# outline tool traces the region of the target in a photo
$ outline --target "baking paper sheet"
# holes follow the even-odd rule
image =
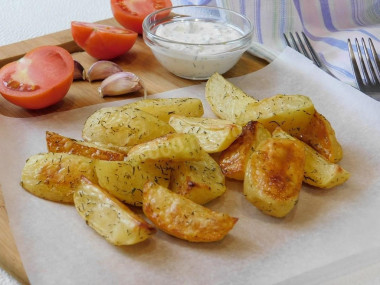
[[[45,131],[48,130],[79,139],[85,119],[100,107],[124,104],[129,101],[121,101],[38,117],[23,119],[0,117],[1,148],[0,179],[12,230],[31,284],[256,284],[317,284],[375,264],[380,263],[380,193],[380,103],[351,87],[332,78],[293,50],[287,48],[275,61],[259,71],[230,80],[249,94],[259,99],[278,94],[303,94],[311,97],[317,110],[331,122],[344,149],[344,157],[340,164],[351,173],[351,177],[344,185],[328,190],[322,190],[303,186],[297,206],[286,218],[278,219],[264,215],[248,202],[242,194],[242,182],[227,181],[228,189],[224,196],[206,205],[215,210],[225,212],[240,219],[232,231],[220,242],[208,244],[189,243],[160,232],[145,242],[132,246],[118,247],[111,245],[85,224],[73,206],[42,200],[23,190],[19,185],[20,175],[26,159],[33,154],[46,152]],[[151,97],[198,97],[204,101],[205,116],[213,116],[204,97],[204,84],[155,95]]]

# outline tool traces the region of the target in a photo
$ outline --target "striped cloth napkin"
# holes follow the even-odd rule
[[[378,53],[380,52],[380,0],[182,0],[178,1],[173,0],[173,4],[190,4],[219,6],[233,10],[246,15],[252,22],[254,26],[254,40],[249,52],[270,62],[287,46],[282,33],[303,31],[310,40],[312,45],[318,54],[321,60],[336,77],[342,81],[352,85],[356,85],[348,55],[347,38],[363,38],[367,41],[368,36],[372,38]]]

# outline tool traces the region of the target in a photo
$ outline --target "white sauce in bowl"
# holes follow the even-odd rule
[[[216,44],[235,40],[243,36],[242,34],[236,30],[220,23],[201,21],[178,21],[165,24],[159,25],[155,34],[163,38],[178,42],[193,44],[199,44],[197,45],[182,45],[165,43],[166,46],[179,50],[185,50],[194,54],[212,54],[225,51],[229,48],[224,45],[215,45],[201,46],[205,44]]]
[[[162,65],[172,72],[180,77],[192,79],[206,79],[215,72],[222,74],[229,70],[239,59],[241,55],[246,49],[244,46],[240,48],[241,42],[237,41],[232,43],[226,43],[240,38],[244,35],[240,31],[222,23],[198,20],[186,20],[184,21],[176,21],[160,24],[154,34],[166,40],[156,40],[160,44],[151,46],[153,52]]]

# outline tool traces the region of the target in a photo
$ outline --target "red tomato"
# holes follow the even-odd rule
[[[54,104],[61,100],[67,93],[73,80],[74,68],[74,62],[70,53],[61,47],[55,46],[42,46],[28,52],[25,56],[17,61],[9,63],[0,69],[0,93],[5,99],[19,106],[29,109],[40,109]]]
[[[171,0],[111,0],[111,8],[115,19],[124,27],[132,30],[138,32],[136,33],[142,34],[142,23],[145,17],[151,13],[157,10],[168,7],[172,6]]]
[[[138,35],[133,31],[122,28],[92,23],[73,21],[71,24],[71,30],[74,41],[90,55],[98,59],[112,59],[125,53],[130,50],[136,41]]]

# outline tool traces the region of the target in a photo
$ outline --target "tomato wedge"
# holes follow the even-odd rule
[[[61,47],[55,46],[42,46],[28,52],[25,56],[17,61],[9,63],[0,69],[0,94],[7,100],[16,105],[29,109],[40,109],[54,104],[61,100],[67,93],[73,80],[74,68],[74,62],[70,53]]]
[[[142,35],[142,23],[145,17],[151,13],[157,10],[173,6],[170,0],[111,0],[111,8],[115,19],[124,27],[132,30]]]
[[[71,24],[71,30],[74,41],[90,55],[96,58],[105,60],[114,58],[123,54],[130,50],[135,43],[138,35],[136,32],[122,28],[106,25],[74,21]]]

